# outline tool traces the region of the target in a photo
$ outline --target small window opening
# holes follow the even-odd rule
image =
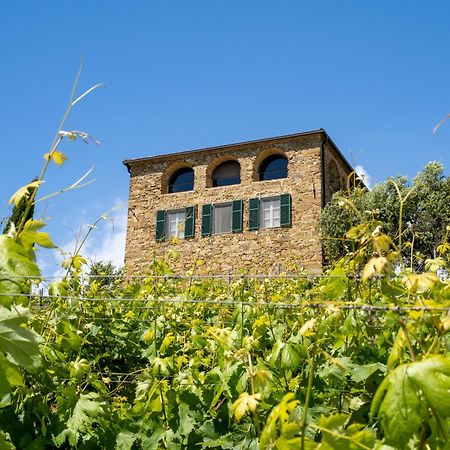
[[[190,191],[194,189],[194,170],[191,168],[183,168],[176,171],[172,176],[169,181],[168,190],[169,193],[175,193],[179,192]]]
[[[259,168],[259,181],[287,178],[288,166],[288,161],[286,157],[279,155],[271,155],[262,162]]]
[[[241,180],[240,175],[240,164],[236,161],[226,161],[217,166],[213,172],[212,177],[212,186],[216,187],[240,184]]]

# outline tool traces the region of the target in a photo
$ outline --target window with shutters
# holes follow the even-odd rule
[[[182,239],[185,237],[185,231],[186,209],[178,209],[180,210],[167,211],[166,224],[166,230],[165,234],[166,238],[170,239],[176,237]]]
[[[264,198],[260,200],[260,228],[269,228],[280,227],[280,196],[269,198]]]
[[[255,231],[262,228],[291,227],[291,195],[287,193],[276,196],[264,198],[253,198],[249,200],[249,210],[248,229],[251,231]]]
[[[228,203],[213,205],[213,228],[212,230],[213,234],[218,234],[227,233],[232,231],[232,202]]]
[[[189,207],[172,210],[161,210],[157,211],[156,218],[155,236],[157,241],[162,241],[177,237],[181,239],[193,238],[195,235],[195,224],[196,208],[190,205]]]

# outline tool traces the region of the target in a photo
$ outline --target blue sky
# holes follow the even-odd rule
[[[64,109],[81,56],[85,63],[79,90],[101,81],[107,86],[93,93],[73,111],[66,129],[83,129],[102,141],[101,146],[65,142],[62,149],[70,158],[62,168],[52,166],[41,193],[50,193],[73,182],[93,165],[95,184],[43,202],[37,213],[49,219],[49,229],[58,245],[69,246],[81,224],[90,222],[128,196],[128,174],[121,160],[320,128],[325,128],[352,165],[362,165],[375,182],[396,174],[414,176],[429,160],[437,160],[450,167],[450,121],[433,136],[432,127],[450,110],[450,6],[448,2],[390,1],[211,1],[32,1],[2,2],[0,35],[2,100],[0,110],[3,169],[0,181],[0,217],[9,215],[7,201],[14,191],[38,174]],[[123,209],[114,230],[109,226],[95,231],[88,251],[107,258],[109,246],[123,238]]]

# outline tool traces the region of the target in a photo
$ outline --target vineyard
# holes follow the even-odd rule
[[[38,271],[22,246],[5,236],[1,236],[2,268],[0,332],[2,395],[0,426],[2,433],[1,448],[90,448],[145,449],[172,448],[300,449],[448,448],[450,405],[450,359],[448,353],[450,290],[448,281],[441,282],[433,271],[435,261],[429,261],[429,273],[381,273],[374,277],[353,275],[340,265],[326,276],[310,277],[303,274],[263,277],[241,276],[237,277],[173,276],[166,261],[155,262],[147,277],[128,278],[100,276],[81,278],[82,257],[72,260],[66,278],[47,283],[48,295],[34,295],[29,288]]]
[[[38,179],[16,192],[10,202],[23,207],[0,236],[0,449],[191,449],[356,449],[450,449],[450,360],[449,353],[450,305],[450,282],[448,278],[449,228],[437,249],[437,258],[424,260],[424,270],[417,274],[403,256],[402,209],[409,194],[400,198],[398,234],[390,239],[379,221],[361,216],[361,222],[346,232],[345,239],[351,249],[324,275],[312,276],[301,272],[259,276],[248,274],[221,277],[208,274],[201,260],[187,276],[176,276],[170,268],[177,246],[162,260],[153,261],[146,274],[134,277],[100,271],[90,276],[79,248],[62,263],[66,275],[56,278],[43,277],[36,263],[36,246],[54,248],[50,235],[42,231],[45,223],[32,217],[37,194],[50,163],[63,164],[66,158],[58,148],[63,140],[90,139],[86,132],[62,130],[71,108],[95,87],[71,101]],[[344,196],[341,203],[342,208],[356,209]],[[84,177],[67,189],[80,187]]]

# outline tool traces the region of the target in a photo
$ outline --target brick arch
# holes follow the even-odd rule
[[[169,192],[169,182],[173,174],[178,170],[184,168],[194,169],[192,165],[187,163],[183,161],[179,161],[172,164],[166,168],[161,177],[161,193],[165,194]],[[196,184],[195,179],[195,170],[194,173],[194,189]]]
[[[253,170],[252,177],[253,181],[259,181],[259,170],[260,166],[265,159],[271,156],[275,155],[279,155],[285,157],[288,161],[288,174],[289,172],[289,159],[284,151],[276,147],[272,147],[261,151],[258,153],[254,161],[253,166]]]
[[[213,186],[213,182],[212,177],[214,170],[220,165],[225,162],[230,161],[234,161],[238,163],[241,170],[241,165],[240,161],[236,157],[229,155],[224,155],[211,161],[207,167],[206,172],[206,187],[209,187],[208,188]]]

